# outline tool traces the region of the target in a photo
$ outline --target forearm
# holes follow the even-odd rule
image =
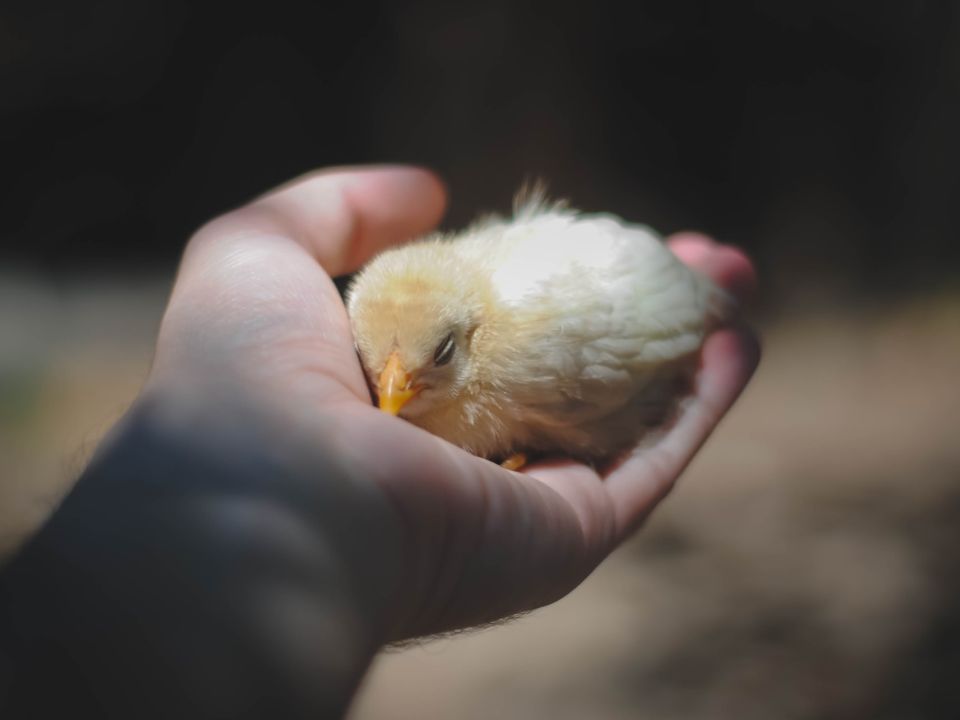
[[[353,515],[361,539],[366,526],[379,524],[368,501],[341,487],[335,477],[299,477],[296,462],[289,463],[275,453],[254,451],[255,438],[170,436],[145,408],[133,413],[48,522],[0,574],[0,661],[7,682],[0,684],[0,717],[52,717],[61,712],[89,711],[103,717],[317,718],[341,715],[382,637],[379,605],[389,586],[384,574],[357,575],[357,563],[383,562],[382,549],[355,542],[335,526]]]

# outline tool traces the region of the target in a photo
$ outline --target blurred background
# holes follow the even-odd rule
[[[960,8],[947,0],[858,3],[794,0],[773,3],[509,1],[314,4],[295,8],[158,0],[50,1],[0,5],[0,549],[9,547],[50,505],[138,390],[149,364],[154,334],[180,252],[193,227],[290,177],[320,166],[387,161],[427,164],[447,179],[453,198],[444,226],[455,229],[483,210],[505,211],[522,180],[539,177],[582,209],[610,211],[668,232],[694,227],[746,248],[757,261],[764,284],[753,316],[764,337],[766,358],[744,398],[649,525],[568,598],[508,625],[386,653],[378,660],[353,708],[352,718],[647,718],[659,720],[806,718],[957,718],[960,709],[960,381]]]

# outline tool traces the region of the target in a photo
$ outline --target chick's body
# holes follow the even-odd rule
[[[398,367],[407,388],[399,415],[479,456],[501,459],[516,452],[559,454],[598,461],[634,444],[645,429],[663,421],[676,396],[677,380],[687,373],[709,327],[730,311],[732,302],[724,292],[680,263],[651,231],[607,215],[582,215],[560,208],[535,205],[520,210],[513,221],[485,221],[452,238],[435,237],[381,254],[361,272],[350,291],[348,304],[360,358],[382,398],[392,390],[384,377]]]

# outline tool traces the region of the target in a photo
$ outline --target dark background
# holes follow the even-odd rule
[[[61,2],[6,2],[0,9],[0,261],[55,274],[82,269],[171,270],[189,232],[205,219],[299,173],[332,164],[396,161],[432,166],[448,181],[453,195],[446,226],[457,227],[482,210],[507,210],[511,195],[525,178],[544,177],[555,193],[586,209],[612,211],[667,231],[695,227],[744,246],[758,258],[770,292],[844,290],[876,292],[914,290],[952,278],[960,224],[960,25],[956,3],[948,2],[639,2],[420,2],[277,4],[201,4],[152,0]]]
[[[438,169],[453,193],[446,227],[460,227],[482,211],[505,210],[524,179],[538,177],[583,209],[612,211],[667,231],[696,227],[748,248],[761,267],[763,360],[751,386],[645,529],[566,600],[506,626],[381,657],[360,695],[350,719],[659,720],[954,720],[960,716],[960,443],[960,241],[960,2],[880,2],[669,0],[658,2],[403,2],[244,6],[148,0],[0,1],[0,550],[34,526],[142,388],[178,255],[192,230],[208,218],[300,173],[325,165],[387,161],[420,163]]]

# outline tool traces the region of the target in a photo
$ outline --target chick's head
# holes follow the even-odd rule
[[[475,376],[477,363],[472,342],[483,315],[482,289],[477,274],[444,252],[443,243],[435,241],[405,247],[381,254],[359,274],[350,290],[347,302],[357,349],[372,386],[376,389],[379,407],[388,413],[413,418],[457,399]]]

